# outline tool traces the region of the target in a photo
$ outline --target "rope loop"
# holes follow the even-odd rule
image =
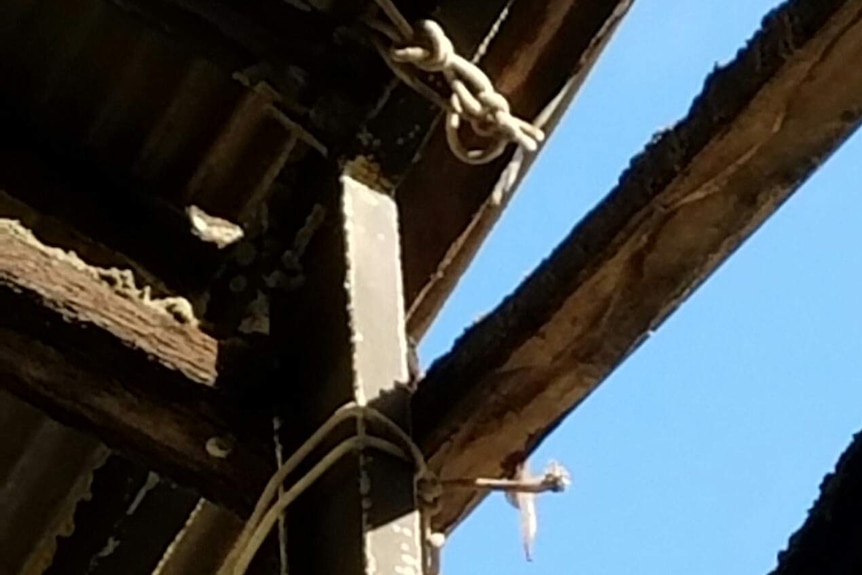
[[[442,72],[453,66],[453,60],[456,55],[453,44],[436,22],[428,20],[422,20],[414,31],[411,41],[412,45],[393,48],[391,52],[392,59],[397,62],[412,64],[422,70],[433,73]]]
[[[421,20],[414,26],[409,25],[391,0],[376,0],[379,7],[389,17],[391,24],[369,21],[370,28],[382,33],[394,44],[387,51],[375,42],[387,62],[399,78],[431,100],[446,109],[445,129],[448,143],[455,156],[469,164],[485,164],[499,157],[509,143],[515,143],[534,153],[545,137],[543,129],[512,115],[508,100],[496,90],[488,76],[477,66],[457,53],[452,42],[438,23],[432,20]],[[450,98],[440,98],[430,87],[414,78],[407,79],[407,74],[401,65],[409,65],[429,73],[441,73],[451,89]],[[462,120],[466,120],[474,134],[488,141],[484,147],[469,149],[462,138]]]

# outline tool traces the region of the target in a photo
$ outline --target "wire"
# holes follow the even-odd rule
[[[331,467],[347,454],[365,447],[371,447],[398,457],[406,458],[404,452],[396,445],[388,441],[370,436],[362,438],[355,436],[343,441],[329,452],[307,473],[302,477],[289,489],[284,492],[270,509],[265,513],[238,557],[232,571],[232,575],[244,575],[257,552],[278,519],[291,503],[296,499]]]
[[[288,569],[287,548],[287,531],[285,519],[282,515],[278,520],[278,532],[280,575],[289,575]],[[276,416],[273,419],[273,440],[275,452],[276,465],[280,468],[283,463],[283,448],[281,443],[280,434],[282,423],[280,417]],[[283,495],[283,485],[279,485],[278,496]]]
[[[416,477],[417,492],[424,508],[432,509],[440,493],[440,485],[428,468],[421,451],[404,430],[384,414],[370,407],[349,403],[336,410],[275,472],[263,490],[253,511],[219,571],[220,575],[242,575],[275,523],[290,504],[336,461],[351,450],[372,447],[413,462],[417,470]],[[303,462],[340,423],[350,419],[357,420],[357,435],[344,441],[332,450],[291,488],[281,493],[285,479]],[[393,435],[403,447],[383,439],[366,435],[365,420],[376,423]],[[423,540],[424,555],[428,557],[426,536]]]

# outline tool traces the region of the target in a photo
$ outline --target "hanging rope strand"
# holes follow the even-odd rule
[[[370,19],[367,23],[371,29],[383,35],[393,44],[388,50],[376,39],[374,43],[386,62],[397,76],[422,95],[447,111],[445,126],[448,145],[456,156],[467,164],[485,164],[499,157],[509,143],[513,142],[534,153],[546,135],[540,128],[512,115],[507,99],[495,89],[491,81],[479,67],[456,53],[453,43],[437,22],[422,19],[414,28],[404,17],[391,0],[374,0],[391,23]],[[404,69],[406,65],[428,72],[442,74],[451,90],[448,101]],[[477,135],[492,140],[487,147],[470,149],[462,141],[460,132],[462,120],[466,120]]]

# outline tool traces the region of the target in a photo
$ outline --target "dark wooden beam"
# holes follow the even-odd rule
[[[732,63],[714,72],[684,121],[655,139],[623,175],[618,186],[520,287],[493,312],[467,331],[451,352],[435,363],[413,398],[415,432],[433,467],[444,478],[506,476],[537,445],[780,205],[859,126],[862,109],[862,68],[846,65],[862,59],[862,0],[795,0],[768,15],[761,30]],[[467,492],[446,493],[438,527],[451,530],[481,498]]]
[[[323,96],[329,101],[336,91],[343,96],[338,104],[349,108],[349,99],[367,90],[376,92],[379,86],[370,75],[368,67],[351,65],[371,61],[383,68],[373,52],[346,45],[343,27],[351,24],[363,7],[361,2],[330,3],[347,8],[333,11],[321,11],[307,3],[308,10],[299,8],[303,3],[292,3],[281,0],[253,0],[239,3],[220,0],[108,0],[114,5],[174,39],[177,43],[210,60],[229,73],[238,72],[255,65],[264,79],[274,85],[284,98],[288,107],[306,112],[320,104],[314,100]],[[314,115],[319,116],[323,109],[316,109]]]
[[[418,340],[428,327],[510,199],[514,189],[533,160],[534,154],[515,154],[512,148],[499,160],[484,166],[468,166],[451,155],[442,126],[437,126],[421,149],[417,160],[398,187],[398,200],[402,216],[405,277],[405,296],[408,303],[408,329]],[[482,68],[502,94],[507,97],[515,114],[532,120],[544,111],[547,115],[545,130],[550,132],[584,80],[634,0],[517,0],[512,3],[480,62]]]
[[[61,223],[75,235],[87,238],[86,244],[104,246],[99,252],[89,249],[81,255],[94,264],[104,266],[122,260],[125,267],[132,267],[149,281],[157,293],[164,293],[166,288],[192,296],[202,293],[226,257],[213,243],[203,242],[192,234],[188,217],[180,208],[144,192],[142,186],[99,170],[94,162],[74,153],[65,152],[36,144],[11,127],[0,139],[0,189],[4,190],[0,205],[3,216],[20,217],[18,209],[6,208],[14,204],[32,207],[43,219]],[[53,240],[57,234],[50,233],[52,225],[42,225],[39,231]],[[79,251],[83,242],[74,240],[74,248]],[[187,265],[189,261],[197,262],[194,266]]]
[[[219,342],[202,332],[179,300],[150,300],[117,271],[92,268],[74,255],[42,245],[26,228],[11,220],[0,220],[0,355],[0,385],[66,423],[94,431],[106,444],[129,452],[166,475],[233,509],[246,509],[269,472],[270,458],[259,452],[267,437],[258,425],[239,414],[217,387],[230,380],[231,374],[246,371],[240,366],[232,373],[230,356]],[[234,445],[225,458],[212,454],[213,437]]]
[[[771,575],[806,575],[814,572],[820,575],[853,575],[862,572],[862,547],[858,543],[862,534],[862,433],[857,433],[851,444],[841,456],[833,472],[826,476],[820,485],[820,496],[811,509],[803,525],[791,538],[786,549],[778,554],[778,565]]]

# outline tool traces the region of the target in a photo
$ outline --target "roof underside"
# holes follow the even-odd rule
[[[3,326],[2,380],[12,391],[70,425],[98,433],[140,463],[129,462],[90,437],[65,429],[32,409],[13,399],[3,400],[11,419],[2,421],[17,445],[3,452],[10,471],[2,497],[17,504],[5,510],[0,573],[80,572],[97,573],[150,573],[197,503],[197,496],[148,471],[151,467],[211,494],[235,492],[252,499],[258,480],[268,472],[253,452],[233,478],[250,477],[245,487],[233,487],[203,486],[188,474],[174,431],[187,422],[200,431],[193,407],[206,402],[207,434],[225,423],[224,403],[194,388],[223,376],[225,355],[243,367],[255,362],[267,322],[255,305],[258,293],[229,287],[239,268],[233,254],[190,234],[187,205],[242,226],[262,271],[288,247],[315,204],[316,180],[350,155],[366,156],[397,189],[403,224],[403,252],[411,330],[418,338],[461,273],[452,260],[463,266],[500,212],[482,214],[482,230],[474,226],[512,152],[488,166],[467,170],[452,157],[436,124],[439,110],[392,77],[358,20],[366,6],[358,3],[261,0],[240,3],[169,0],[146,2],[135,0],[9,0],[0,9],[0,107],[4,129],[0,137],[0,215],[19,221],[36,235],[23,241],[17,227],[4,226],[4,282],[27,272],[17,264],[42,258],[45,285],[4,292],[4,309],[16,309]],[[629,1],[471,2],[416,0],[398,3],[408,18],[431,15],[442,23],[462,54],[471,54],[483,44],[483,67],[508,96],[514,110],[530,118],[584,75],[629,5]],[[116,406],[121,425],[161,410],[161,423],[147,432],[157,452],[137,452],[134,428],[124,435],[100,416],[69,413],[69,404],[120,391],[134,379],[160,381],[172,398],[167,404],[132,394]],[[128,340],[105,355],[92,347],[121,333],[116,330],[69,332],[69,309],[94,313],[119,307],[145,320],[153,342]],[[179,296],[188,301],[201,324],[188,325],[187,311],[175,315],[174,335],[158,343],[164,319],[151,303]],[[196,514],[193,537],[218,538],[237,520],[212,507]],[[152,371],[129,348],[147,350],[163,366],[162,350],[181,359],[195,384],[187,387],[170,369]],[[73,298],[36,322],[47,292]],[[21,530],[14,513],[45,508],[38,523]],[[29,385],[64,379],[61,390],[47,399]],[[60,450],[69,457],[61,473],[38,455]],[[189,573],[207,566],[199,560],[186,567],[177,557],[163,572]],[[120,370],[93,378],[85,372],[95,365],[115,365]],[[49,426],[53,431],[22,441],[31,426]],[[433,213],[445,214],[446,227],[427,227]],[[76,257],[56,259],[48,247],[73,251]],[[174,463],[166,466],[159,442],[170,446]],[[428,168],[443,175],[429,193]],[[89,365],[84,371],[68,366],[71,355]],[[107,378],[124,383],[112,391],[98,385]],[[81,299],[80,281],[96,291]],[[94,266],[95,283],[79,265]],[[218,523],[210,530],[199,526],[211,519]],[[469,190],[456,197],[440,190]],[[509,19],[500,19],[509,3]]]
[[[212,575],[219,553],[199,554],[199,548],[222,549],[236,532],[238,518],[215,504],[199,504],[199,493],[242,514],[271,470],[269,437],[256,418],[282,344],[303,334],[270,334],[254,279],[271,273],[317,203],[321,184],[346,159],[362,155],[394,186],[401,219],[408,331],[421,336],[504,207],[533,157],[512,150],[486,167],[464,166],[449,153],[435,107],[392,78],[358,21],[363,6],[355,2],[259,0],[235,3],[194,0],[9,0],[0,7],[0,215],[24,225],[0,224],[0,307],[0,384],[14,394],[0,397],[0,459],[0,574],[151,574],[175,538],[160,574]],[[505,476],[855,130],[862,114],[862,68],[845,65],[862,59],[862,0],[795,0],[776,10],[734,62],[711,76],[686,119],[661,136],[633,161],[615,189],[514,294],[468,332],[428,373],[413,401],[416,436],[432,466],[442,477]],[[631,4],[628,0],[475,1],[400,1],[409,18],[432,15],[445,26],[462,53],[471,54],[487,39],[482,65],[519,115],[530,118],[545,109],[555,123]],[[191,233],[185,210],[190,204],[243,227],[244,248],[222,250]],[[204,439],[227,431],[237,435],[238,447],[230,460],[214,461],[199,453]],[[451,530],[480,499],[447,494],[437,527]],[[805,527],[803,533],[857,528],[848,514],[824,527]],[[196,321],[170,305],[178,295],[190,302]],[[95,432],[122,456],[85,433]],[[113,268],[134,270],[135,282]],[[44,413],[85,432],[63,427]]]

